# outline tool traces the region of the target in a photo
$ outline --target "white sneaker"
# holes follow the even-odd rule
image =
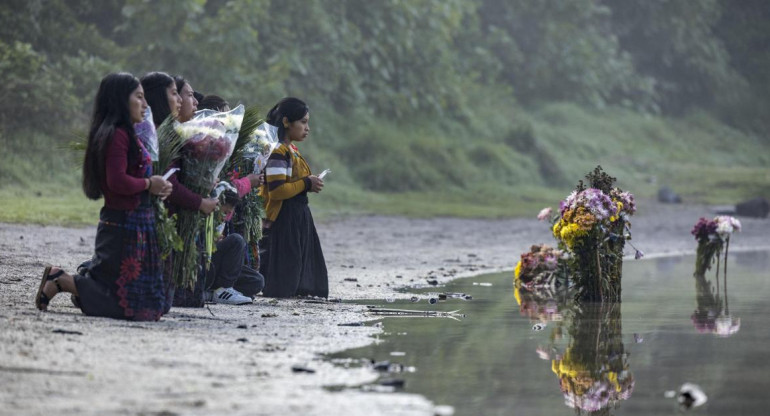
[[[229,288],[224,288],[220,287],[214,291],[213,296],[214,302],[224,304],[238,305],[251,304],[252,300],[251,298],[243,295],[243,294],[231,287]]]

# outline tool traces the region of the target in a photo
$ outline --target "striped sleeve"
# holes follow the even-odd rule
[[[283,200],[288,199],[300,193],[306,189],[306,181],[300,180],[290,181],[292,177],[292,162],[290,153],[281,147],[275,150],[269,158],[266,167],[266,182],[270,200]]]

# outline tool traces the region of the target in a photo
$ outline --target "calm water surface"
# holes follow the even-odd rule
[[[418,302],[378,303],[379,307],[441,311],[461,310],[465,317],[458,321],[446,318],[385,318],[382,322],[387,333],[377,345],[336,354],[333,358],[369,358],[379,361],[387,360],[416,368],[414,373],[384,374],[383,378],[401,378],[407,382],[402,391],[424,395],[436,403],[454,406],[456,415],[573,415],[578,411],[588,414],[647,415],[681,414],[675,399],[663,397],[666,390],[677,390],[685,381],[700,385],[709,398],[705,404],[690,411],[703,415],[770,415],[770,302],[770,252],[730,253],[726,283],[721,269],[717,286],[715,270],[700,278],[693,277],[694,256],[627,261],[624,265],[622,304],[577,305],[562,293],[513,293],[511,272],[460,280],[443,287],[414,291],[422,296],[429,292],[462,292],[472,295],[472,300],[449,299],[430,306],[424,297]]]

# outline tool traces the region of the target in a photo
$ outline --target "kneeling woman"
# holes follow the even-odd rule
[[[150,201],[150,194],[164,198],[170,194],[173,186],[160,176],[152,175],[152,165],[149,154],[135,134],[133,124],[141,121],[147,105],[141,84],[133,75],[125,73],[109,74],[102,80],[96,97],[83,168],[83,188],[87,197],[96,200],[104,196],[104,206],[101,210],[95,245],[95,254],[91,266],[86,275],[70,275],[57,267],[46,267],[35,300],[38,309],[46,310],[49,302],[59,292],[68,292],[86,315],[133,320],[158,320],[163,312],[164,298],[161,261],[156,236],[153,207]]]
[[[272,153],[267,163],[265,188],[262,193],[265,198],[266,219],[264,223],[264,236],[258,247],[266,251],[261,256],[260,271],[265,277],[264,295],[270,297],[314,296],[328,297],[328,280],[327,271],[320,243],[308,204],[307,192],[321,192],[324,181],[311,173],[310,168],[293,143],[305,141],[309,133],[309,110],[306,104],[298,99],[289,97],[283,99],[268,112],[266,119],[268,123],[278,128],[277,134],[282,143]]]

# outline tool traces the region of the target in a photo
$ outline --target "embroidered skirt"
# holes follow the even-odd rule
[[[163,280],[163,268],[156,236],[154,212],[151,207],[142,207],[128,211],[116,210],[104,207],[100,213],[100,220],[97,230],[94,257],[86,275],[75,275],[81,310],[88,315],[142,321],[151,321],[158,320],[164,311],[165,299]]]

